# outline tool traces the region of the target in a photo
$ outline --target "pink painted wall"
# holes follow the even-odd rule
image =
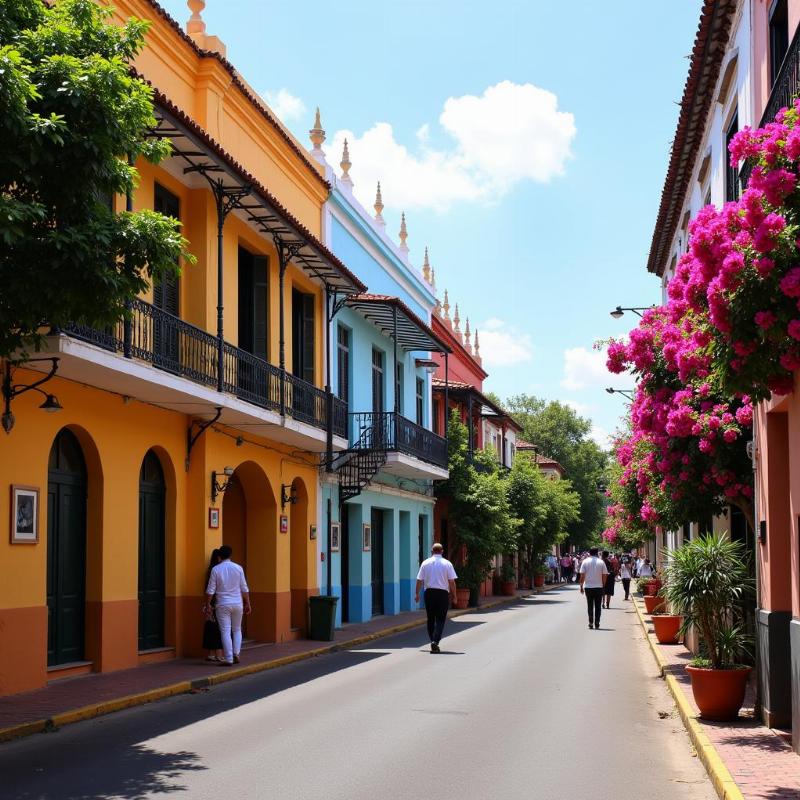
[[[760,119],[769,97],[770,92],[769,79],[769,46],[768,27],[770,0],[752,0],[752,53],[753,99],[754,103],[753,118],[756,124]],[[800,0],[788,0],[789,32],[790,43],[800,23]]]

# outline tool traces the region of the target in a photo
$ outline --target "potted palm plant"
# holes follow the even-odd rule
[[[652,615],[653,614],[664,608],[665,601],[663,597],[648,594],[644,596],[644,601],[647,613]]]
[[[516,592],[516,571],[513,562],[509,556],[504,556],[500,572],[501,594],[504,596],[514,596]]]
[[[550,571],[544,563],[539,562],[533,567],[532,571],[533,573],[534,587],[539,588],[544,587],[545,578]]]
[[[703,719],[728,720],[736,718],[743,702],[747,682],[751,669],[741,663],[748,653],[751,644],[742,623],[742,602],[753,590],[753,581],[750,575],[744,545],[729,539],[726,534],[711,534],[690,541],[670,553],[665,570],[666,582],[663,594],[674,611],[685,618],[679,630],[683,635],[691,625],[697,630],[701,644],[701,654],[686,668],[690,676],[694,698]]]

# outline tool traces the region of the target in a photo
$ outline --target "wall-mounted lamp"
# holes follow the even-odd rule
[[[284,509],[286,504],[296,504],[298,499],[297,497],[296,490],[290,485],[285,485],[281,484],[281,504],[282,510]]]
[[[63,409],[55,395],[46,392],[38,387],[50,380],[57,373],[59,358],[36,358],[27,360],[24,364],[28,363],[50,361],[51,365],[49,373],[44,377],[28,385],[13,383],[12,363],[9,359],[5,361],[4,374],[2,385],[2,394],[4,401],[4,410],[0,422],[4,431],[9,434],[15,425],[15,418],[11,410],[11,403],[12,399],[32,389],[45,397],[44,401],[38,408],[52,414]]]
[[[216,471],[211,471],[211,500],[214,504],[219,493],[224,493],[229,486],[234,472],[234,468],[226,466],[222,471],[223,481],[218,480],[219,473]]]

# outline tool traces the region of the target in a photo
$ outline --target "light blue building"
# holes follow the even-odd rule
[[[436,300],[426,260],[425,275],[409,264],[404,219],[399,247],[385,233],[379,189],[373,217],[353,196],[347,152],[342,159],[344,172],[338,179],[319,148],[325,137],[318,119],[311,135],[314,148],[310,153],[323,165],[333,189],[324,211],[323,232],[326,243],[369,287],[367,294],[331,299],[331,320],[328,330],[331,345],[330,382],[333,393],[348,404],[350,450],[337,456],[322,472],[320,498],[320,592],[338,595],[337,623],[365,621],[376,615],[400,613],[414,608],[414,585],[419,562],[428,555],[433,539],[433,481],[447,478],[447,442],[432,431],[432,352],[447,354],[449,348],[434,335],[429,325]],[[328,553],[328,521],[332,546]]]

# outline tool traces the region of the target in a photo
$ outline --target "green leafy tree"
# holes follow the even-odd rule
[[[490,574],[493,557],[500,552],[510,552],[516,549],[519,520],[514,517],[508,497],[505,483],[490,453],[477,453],[475,457],[478,469],[468,456],[467,430],[454,410],[448,423],[449,478],[438,487],[437,494],[449,498],[449,512],[458,541],[465,546],[466,554],[465,564],[459,565],[459,583],[474,590]]]
[[[549,401],[530,395],[523,394],[510,397],[505,405],[514,418],[523,428],[522,438],[536,445],[540,452],[558,461],[565,469],[573,489],[580,497],[580,516],[568,525],[568,538],[578,546],[583,545],[599,535],[602,529],[605,512],[605,500],[598,488],[603,482],[608,456],[590,437],[591,422],[577,414],[571,407],[556,401]]]
[[[170,153],[170,142],[146,137],[155,124],[151,87],[130,73],[130,62],[142,48],[148,23],[134,19],[121,26],[110,23],[111,11],[90,0],[57,0],[50,5],[38,0],[0,0],[0,219],[0,358],[40,345],[43,324],[59,326],[72,321],[98,326],[111,324],[123,314],[126,300],[145,290],[151,277],[176,268],[180,255],[190,261],[178,222],[151,211],[112,213],[109,198],[135,190],[138,175],[132,164],[139,156],[156,163]]]
[[[568,480],[551,480],[546,478],[527,454],[521,453],[516,457],[507,481],[508,497],[512,512],[520,521],[517,539],[517,546],[522,556],[524,570],[530,575],[554,545],[560,543],[566,538],[569,527],[576,521],[580,512],[580,499]]]

